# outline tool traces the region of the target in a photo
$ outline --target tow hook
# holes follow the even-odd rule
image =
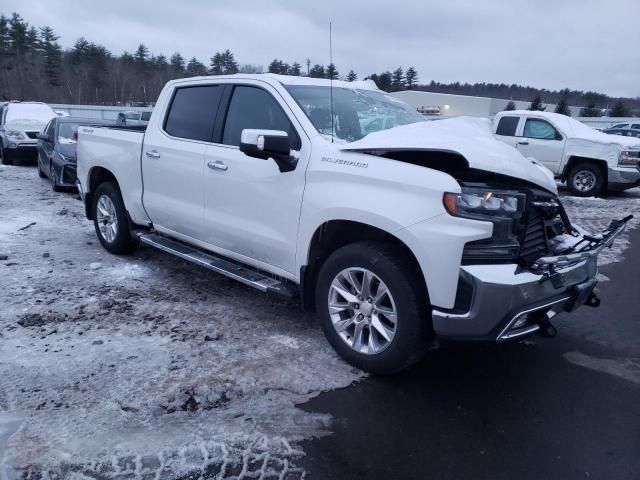
[[[544,337],[549,338],[554,338],[557,334],[557,330],[550,321],[550,317],[553,316],[553,312],[539,312],[532,320],[539,325],[540,329],[535,332]]]
[[[585,302],[585,305],[591,307],[595,308],[600,306],[601,301],[599,297],[593,292],[591,292]]]

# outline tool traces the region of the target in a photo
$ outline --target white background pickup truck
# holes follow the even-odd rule
[[[553,332],[548,318],[586,303],[597,304],[593,294],[598,252],[624,229],[624,221],[615,223],[601,236],[579,241],[557,197],[556,183],[548,171],[493,137],[486,122],[464,119],[428,122],[410,107],[365,82],[341,82],[272,75],[234,75],[169,81],[159,98],[145,133],[114,128],[81,128],[77,150],[79,190],[102,246],[114,254],[130,253],[141,241],[267,292],[300,296],[302,306],[317,311],[329,343],[349,362],[372,372],[389,373],[408,367],[422,355],[436,336],[501,342],[537,331]]]
[[[555,176],[566,182],[571,193],[578,196],[594,196],[604,192],[608,189],[620,191],[640,185],[640,139],[606,134],[593,129],[571,118],[561,114],[533,111],[509,111],[499,113],[494,120],[494,132],[497,138],[517,148],[524,156],[534,158],[552,171]]]

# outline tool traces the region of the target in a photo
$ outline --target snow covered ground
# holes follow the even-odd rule
[[[295,464],[302,453],[297,444],[304,439],[331,433],[331,417],[304,412],[296,406],[325,390],[345,387],[364,376],[341,361],[326,342],[312,316],[302,313],[295,304],[268,298],[254,290],[153,249],[142,248],[130,257],[112,256],[101,248],[75,194],[54,194],[46,181],[38,179],[33,168],[1,167],[0,172],[0,254],[9,257],[0,261],[0,480],[15,478],[171,479],[176,478],[300,478],[305,475]],[[573,222],[596,231],[606,226],[610,219],[640,212],[640,189],[603,199],[563,198]],[[604,262],[620,260],[627,244],[625,237],[603,256]]]

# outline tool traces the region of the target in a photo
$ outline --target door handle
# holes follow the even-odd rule
[[[517,143],[520,145],[529,145],[529,142],[527,141],[518,141]]]
[[[218,170],[225,171],[229,168],[228,167],[227,165],[220,161],[215,161],[217,162],[208,162],[208,164],[207,164],[209,168]]]
[[[150,150],[152,151],[148,151],[145,153],[147,157],[154,159],[158,159],[161,157],[160,153],[155,150]]]

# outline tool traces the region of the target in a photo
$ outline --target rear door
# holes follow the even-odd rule
[[[51,157],[53,153],[55,143],[55,135],[57,119],[50,120],[41,133],[48,138],[47,140],[41,139],[38,140],[38,160],[43,171],[50,175]]]
[[[551,170],[554,174],[558,175],[560,171],[566,139],[550,122],[542,118],[530,117],[526,117],[522,129],[521,137],[517,139],[517,148],[526,157],[532,157]]]
[[[201,240],[203,236],[203,171],[206,150],[211,141],[217,112],[224,87],[214,84],[200,84],[176,88],[164,118],[146,130],[142,152],[142,167],[144,187],[143,204],[156,229],[169,233]]]
[[[206,241],[216,249],[234,258],[262,268],[276,267],[283,275],[295,273],[295,250],[305,179],[306,166],[310,153],[310,143],[282,97],[273,87],[259,82],[247,84],[233,86],[226,111],[221,113],[221,124],[217,143],[207,148],[205,172],[205,206],[204,217]],[[282,172],[273,159],[263,160],[247,156],[238,149],[242,129],[285,130],[289,135],[292,150],[291,159],[295,166],[295,170]]]

